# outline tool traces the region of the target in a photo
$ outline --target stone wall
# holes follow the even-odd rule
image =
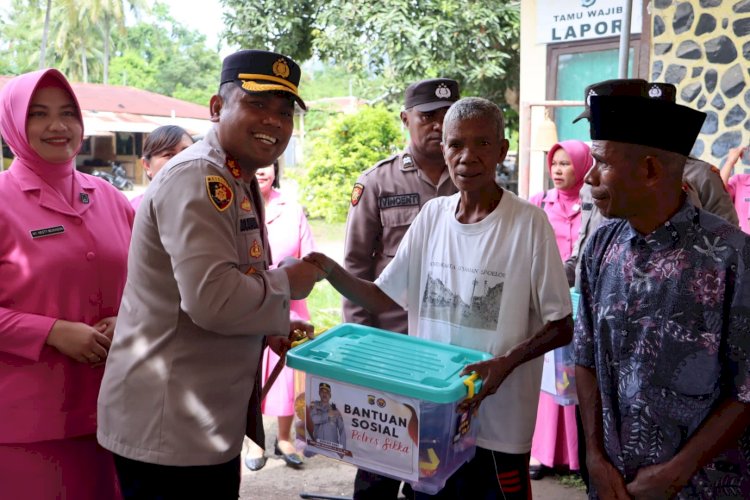
[[[678,102],[706,112],[708,116],[693,150],[692,155],[717,165],[721,164],[729,149],[741,145],[750,145],[750,29],[750,0],[651,0],[652,13],[651,80],[676,84],[678,91]]]

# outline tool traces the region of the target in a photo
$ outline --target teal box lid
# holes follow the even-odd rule
[[[465,365],[493,358],[489,353],[427,340],[356,324],[344,323],[333,328],[313,340],[299,345],[288,352],[286,357],[288,366],[308,373],[357,385],[437,403],[451,403],[466,398],[468,389],[464,382],[469,376],[459,377]]]

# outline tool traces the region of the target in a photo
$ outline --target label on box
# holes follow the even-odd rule
[[[419,400],[370,389],[308,374],[306,380],[307,405],[306,410],[306,443],[322,454],[340,459],[369,469],[396,476],[408,481],[416,481],[419,477],[419,426],[420,404]]]

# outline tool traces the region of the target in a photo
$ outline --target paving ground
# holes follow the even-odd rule
[[[352,466],[329,458],[317,456],[307,459],[302,469],[296,470],[286,466],[280,458],[273,457],[272,453],[265,467],[257,472],[250,471],[243,466],[241,493],[241,500],[296,500],[302,498],[299,493],[322,493],[328,495],[346,497],[351,495],[354,476],[356,469]],[[533,498],[548,500],[583,500],[587,497],[582,491],[564,486],[555,478],[546,478],[532,483]],[[264,418],[267,441],[266,450],[273,450],[276,425],[274,418]]]

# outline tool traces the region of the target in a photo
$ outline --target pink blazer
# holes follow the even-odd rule
[[[288,198],[274,188],[266,205],[266,222],[270,247],[274,264],[270,268],[276,268],[275,264],[288,256],[300,258],[315,249],[311,230],[302,208],[298,203]],[[291,319],[310,320],[310,315],[304,300],[292,300],[290,306]]]
[[[727,185],[727,189],[733,201],[738,217],[741,229],[746,233],[750,234],[750,174],[735,174],[730,179]]]
[[[576,243],[581,222],[581,207],[580,200],[569,207],[567,212],[563,210],[562,206],[558,201],[559,194],[557,189],[553,188],[545,193],[539,193],[530,198],[529,202],[537,206],[541,207],[544,200],[544,208],[555,234],[558,247],[563,262],[569,258]]]
[[[0,174],[0,341],[0,443],[18,443],[57,439],[94,433],[96,425],[96,402],[104,367],[95,368],[75,361],[45,343],[50,329],[57,319],[94,324],[103,318],[117,315],[127,270],[127,255],[133,221],[133,211],[125,197],[106,182],[79,172],[74,173],[74,192],[81,194],[72,209],[58,194],[30,170],[14,164],[9,170]]]

